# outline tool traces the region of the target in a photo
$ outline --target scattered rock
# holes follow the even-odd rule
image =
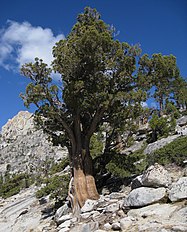
[[[120,192],[113,192],[109,195],[110,199],[120,199],[126,197],[126,193],[125,195],[123,191],[122,193]]]
[[[66,203],[58,209],[55,214],[54,220],[58,223],[59,220],[62,216],[70,213],[70,209]]]
[[[65,221],[59,225],[59,228],[69,228],[71,224],[71,220],[70,219]]]
[[[71,230],[67,227],[61,229],[57,232],[69,232]]]
[[[133,189],[138,188],[143,186],[142,179],[143,175],[144,174],[140,175],[134,178],[131,183],[131,189]]]
[[[106,212],[111,212],[111,213],[115,212],[120,209],[120,203],[116,203],[108,205],[105,209]]]
[[[99,227],[99,223],[97,222],[91,222],[87,223],[81,223],[77,225],[73,228],[72,227],[71,232],[95,232]]]
[[[107,224],[103,224],[105,225],[103,226],[106,231],[107,229],[107,231],[112,229],[112,225],[109,223],[105,223]]]
[[[81,211],[82,213],[91,211],[95,209],[98,203],[96,200],[92,200],[88,199],[85,203],[83,207],[82,206]]]
[[[120,223],[113,223],[112,226],[112,230],[117,231],[121,230]]]
[[[92,217],[93,218],[94,218],[100,215],[101,214],[97,211],[90,211],[92,212],[81,213],[81,215],[80,215],[82,219],[87,219]]]
[[[68,220],[69,220],[73,217],[72,216],[71,214],[66,214],[68,215],[64,215],[60,217],[57,221],[58,224],[61,224]],[[65,227],[65,226],[64,225],[64,227]]]
[[[120,221],[120,226],[122,230],[128,231],[131,226],[132,226],[133,222],[131,218],[132,217],[124,217],[126,218],[122,218]]]

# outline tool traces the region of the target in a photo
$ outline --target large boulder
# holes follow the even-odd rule
[[[144,218],[151,217],[155,219],[160,218],[165,219],[169,219],[174,213],[178,208],[180,208],[179,206],[168,204],[163,204],[157,203],[155,204],[154,204],[140,208],[131,210],[127,213],[128,217],[139,218]]]
[[[167,187],[171,185],[172,181],[171,175],[170,174],[163,166],[156,163],[148,168],[142,175],[138,176],[134,179],[133,180],[131,184],[131,188],[134,189],[142,186],[149,187]]]
[[[141,187],[136,189],[135,189],[131,191],[127,198],[126,198],[124,202],[124,206],[133,207],[141,207],[152,204],[158,202],[162,201],[165,199],[166,195],[166,189],[162,187],[160,188],[154,189],[156,188]]]
[[[173,183],[170,190],[169,191],[169,198],[172,202],[181,200],[186,199],[187,199],[187,177],[181,177],[177,182]]]

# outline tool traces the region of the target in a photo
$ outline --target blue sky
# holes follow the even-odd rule
[[[37,56],[44,59],[45,62],[50,63],[52,58],[51,53],[51,49],[56,41],[67,36],[76,21],[77,14],[83,11],[84,7],[89,6],[96,8],[100,13],[104,21],[109,24],[114,26],[119,33],[117,39],[133,44],[140,43],[143,53],[147,53],[151,55],[154,53],[161,53],[165,55],[174,54],[177,58],[177,63],[183,77],[187,79],[187,0],[91,0],[52,0],[54,1],[34,0],[30,1],[24,0],[18,0],[14,1],[6,0],[1,0],[0,25],[0,128],[6,123],[8,119],[13,117],[21,110],[27,110],[19,96],[20,92],[23,92],[28,82],[26,78],[22,77],[19,73],[19,69],[22,64],[26,62],[31,61]],[[29,109],[32,113],[33,108]]]

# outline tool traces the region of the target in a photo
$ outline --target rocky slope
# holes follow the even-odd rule
[[[121,186],[120,192],[113,192],[109,194],[101,195],[99,201],[87,200],[80,212],[80,214],[75,216],[71,213],[67,203],[58,209],[55,214],[48,198],[37,200],[34,195],[36,189],[32,187],[6,200],[1,199],[0,206],[0,232],[58,232],[98,232],[115,231],[150,232],[154,231],[159,232],[171,232],[169,231],[183,232],[187,231],[187,177],[184,169],[181,170],[176,177],[175,168],[169,171],[160,165],[156,164],[147,169],[143,174],[132,181],[131,186]]]
[[[41,130],[37,130],[34,125],[32,114],[26,111],[21,111],[13,118],[8,121],[6,125],[3,126],[0,136],[0,174],[4,174],[7,169],[11,172],[15,173],[24,171],[31,172],[39,172],[38,168],[46,165],[47,161],[55,162],[62,159],[67,156],[67,150],[59,146],[53,146],[51,142],[49,142],[48,137]]]
[[[83,207],[78,215],[74,216],[68,207],[68,202],[65,202],[56,212],[54,208],[54,202],[47,197],[38,200],[35,196],[38,187],[32,186],[23,190],[18,194],[6,199],[0,198],[0,232],[85,232],[119,231],[146,232],[171,232],[169,231],[183,232],[187,231],[187,169],[174,166],[168,166],[167,169],[160,165],[156,164],[151,166],[139,176],[133,179],[130,185],[122,184],[119,191],[110,193],[104,190],[97,201],[88,200]],[[57,161],[67,156],[67,152],[64,148],[52,146],[47,137],[42,131],[36,129],[33,122],[32,115],[28,112],[20,112],[2,128],[0,139],[0,174],[4,174],[7,169],[11,172],[32,171],[37,172],[48,160]],[[171,136],[163,140],[158,141],[150,145],[145,152],[148,154],[178,137],[186,134],[187,117],[182,117],[178,122],[176,129],[176,135]],[[145,138],[147,128],[140,129],[136,135],[137,138],[134,145],[122,152],[125,154],[129,154],[139,149],[142,145]]]

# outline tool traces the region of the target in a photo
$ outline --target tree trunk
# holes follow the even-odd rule
[[[86,148],[85,152],[84,163],[84,170],[86,179],[87,189],[89,199],[91,199],[95,200],[99,199],[99,194],[98,194],[96,186],[94,177],[93,176],[93,165],[92,158],[90,154],[89,148],[89,144]]]
[[[159,103],[160,107],[160,116],[163,116],[163,100],[161,96],[160,99]]]
[[[87,199],[95,199],[93,200],[99,199],[99,195],[96,188],[95,180],[93,176],[93,172],[92,159],[89,152],[89,147],[86,148],[86,150],[84,146],[84,148],[78,149],[75,154],[72,154],[73,178],[72,184],[70,184],[69,189],[70,187],[69,192],[71,195],[71,204],[73,211],[74,214],[76,214],[78,209],[82,207],[84,207],[83,206]],[[76,146],[79,147],[81,146]]]

